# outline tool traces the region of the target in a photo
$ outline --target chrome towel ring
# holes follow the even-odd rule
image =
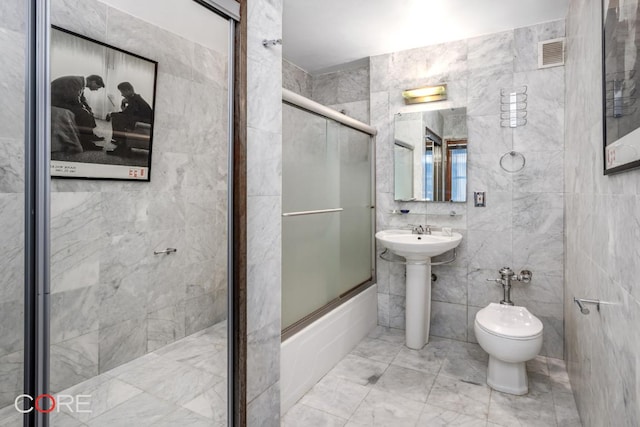
[[[522,153],[514,151],[510,151],[505,153],[501,156],[499,163],[501,168],[505,171],[509,173],[515,173],[520,171],[524,168],[526,163],[526,159],[524,155]],[[522,165],[517,169],[513,170],[510,170],[505,167],[503,163],[505,158],[507,155],[511,156],[513,158],[517,156],[521,157],[522,161]]]

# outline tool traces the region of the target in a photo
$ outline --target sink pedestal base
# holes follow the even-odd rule
[[[430,259],[427,259],[426,264],[406,264],[406,296],[405,319],[405,338],[407,347],[413,349],[421,349],[428,342],[430,321],[431,295],[431,272]]]

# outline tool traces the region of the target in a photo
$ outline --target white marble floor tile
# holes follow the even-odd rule
[[[536,358],[531,360],[526,363],[527,372],[530,372],[544,375],[549,376],[549,368],[547,364],[547,357],[543,356],[536,356]]]
[[[449,340],[435,340],[432,338],[428,344],[422,350],[416,350],[410,349],[404,346],[402,348],[395,358],[392,363],[396,365],[420,371],[437,374],[445,360],[450,348]]]
[[[163,399],[180,405],[189,402],[198,395],[211,388],[224,379],[211,374],[186,364],[173,361],[163,357],[159,357],[133,370],[127,370],[116,377],[125,382]]]
[[[96,417],[110,410],[120,404],[143,392],[142,390],[119,380],[104,375],[100,375],[63,391],[59,394],[74,396],[79,395],[91,396],[87,398],[88,404],[85,409],[91,412],[82,412],[68,411],[68,408],[60,407],[61,411],[80,421],[87,423],[91,419]]]
[[[528,364],[530,392],[524,396],[513,396],[491,390],[486,384],[486,370],[488,355],[476,344],[431,337],[429,344],[421,350],[411,350],[402,346],[390,365],[358,356],[351,352],[329,374],[333,381],[352,382],[363,391],[370,390],[347,422],[346,426],[464,426],[474,427],[521,426],[581,426],[563,361],[540,356]],[[344,402],[336,403],[348,388],[332,393],[327,387],[322,394],[317,386],[296,405],[301,416],[282,421],[288,426],[331,426],[342,421],[349,411],[341,412],[342,417],[331,418],[331,411]],[[401,335],[388,328],[377,327],[365,341],[376,339],[399,343]],[[425,387],[430,377],[433,382],[424,405]],[[308,423],[296,424],[297,419],[308,420]],[[313,408],[301,402],[313,402]],[[364,344],[357,353],[362,354]]]
[[[0,427],[11,427],[15,426],[20,425],[22,419],[22,415],[16,411],[13,405],[11,405],[0,409]]]
[[[118,406],[97,417],[91,421],[91,427],[130,427],[134,425],[138,427],[156,426],[158,422],[172,413],[178,410],[178,407],[147,393],[143,393],[138,395]]]
[[[377,326],[373,331],[369,333],[368,338],[374,338],[396,344],[398,344],[404,347],[405,337],[405,331],[403,330],[381,326]]]
[[[356,347],[351,353],[351,354],[365,358],[389,364],[396,356],[402,348],[401,344],[392,343],[382,340],[365,337]]]
[[[478,418],[467,415],[457,412],[441,408],[433,405],[426,404],[416,426],[421,427],[485,427],[487,423],[486,419]]]
[[[555,415],[558,426],[565,427],[574,427],[582,425],[577,409],[576,403],[573,394],[570,392],[566,393],[554,392],[553,395]]]
[[[374,389],[390,393],[396,396],[412,400],[418,402],[425,403],[437,375],[397,366],[392,364],[384,373],[377,383],[375,384]]]
[[[204,417],[186,409],[182,408],[176,410],[167,416],[155,422],[154,427],[223,427],[227,426],[226,420],[222,422],[212,422],[212,420]]]
[[[187,409],[213,421],[215,425],[227,425],[227,386],[226,381],[222,381],[213,387],[183,405]]]
[[[493,391],[491,396],[488,420],[499,425],[510,427],[516,426],[539,427],[557,427],[553,399],[537,399],[524,396],[515,396]]]
[[[435,383],[428,398],[427,403],[432,405],[478,418],[486,419],[488,415],[491,390],[487,385],[481,385],[471,384],[460,379],[449,377],[440,373],[436,379]]]
[[[371,389],[368,387],[351,382],[332,375],[327,375],[308,392],[300,401],[301,404],[323,411],[332,415],[347,419],[352,415]]]
[[[328,375],[336,376],[343,379],[365,386],[369,386],[375,384],[382,375],[389,365],[386,363],[379,362],[353,355],[349,354],[332,369]]]
[[[391,426],[395,427],[414,426],[419,418],[424,404],[416,402],[385,392],[373,389],[367,396],[350,419],[346,426],[388,427]]]
[[[50,422],[51,426],[58,427],[83,427],[87,425],[74,418],[67,414],[63,412],[57,412],[55,409],[50,415]]]
[[[298,403],[291,408],[284,416],[281,423],[281,427],[299,427],[303,426],[308,427],[341,427],[346,424],[347,420],[327,413],[317,409]]]

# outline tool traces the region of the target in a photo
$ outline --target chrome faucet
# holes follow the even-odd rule
[[[409,224],[412,228],[412,234],[426,234],[430,235],[432,233],[430,225],[424,225],[426,226],[419,225],[415,225]]]

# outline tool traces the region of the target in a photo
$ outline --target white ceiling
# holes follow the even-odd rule
[[[340,65],[371,56],[507,30],[566,17],[569,0],[284,0],[283,33],[283,55],[287,59],[309,72],[316,73],[338,69]]]

